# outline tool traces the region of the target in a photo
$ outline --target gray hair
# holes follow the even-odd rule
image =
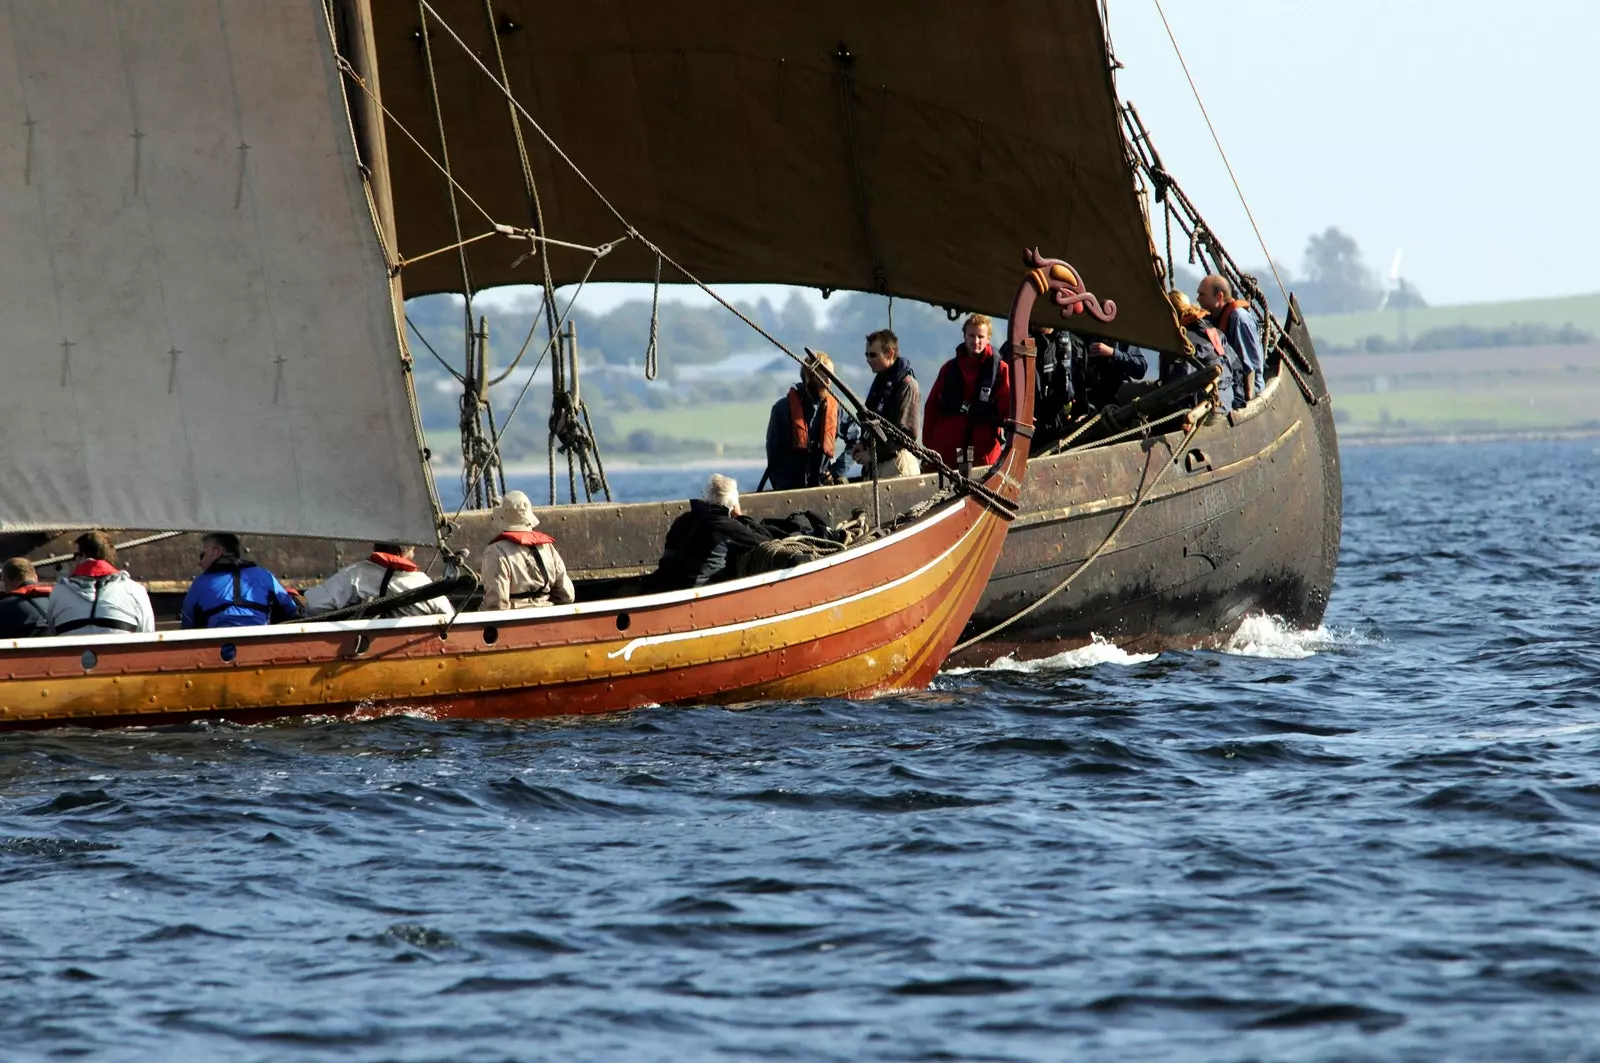
[[[712,474],[707,482],[702,500],[708,503],[725,507],[731,511],[739,507],[739,497],[736,479],[720,474]]]

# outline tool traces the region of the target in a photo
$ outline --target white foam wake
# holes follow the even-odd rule
[[[1019,673],[1046,673],[1087,669],[1103,664],[1134,665],[1155,659],[1156,653],[1141,654],[1128,652],[1097,635],[1091,635],[1091,643],[1082,647],[1039,659],[1019,661],[1010,656],[1003,657],[984,667],[947,669],[944,674],[957,675],[985,671],[997,671]]]
[[[1323,626],[1310,630],[1293,628],[1280,617],[1262,614],[1245,617],[1236,631],[1221,649],[1225,653],[1254,657],[1292,660],[1305,659],[1339,644],[1342,640]]]

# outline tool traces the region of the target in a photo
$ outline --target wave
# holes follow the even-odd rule
[[[984,666],[946,669],[943,674],[950,676],[986,672],[1004,672],[1034,674],[1081,670],[1107,664],[1128,666],[1145,663],[1158,657],[1157,653],[1131,653],[1093,633],[1088,645],[1043,658],[1019,661],[1008,655]]]
[[[1256,614],[1245,617],[1236,631],[1220,649],[1225,654],[1272,659],[1295,660],[1305,659],[1326,651],[1370,645],[1377,639],[1372,635],[1352,630],[1332,631],[1325,626],[1309,629],[1295,628],[1277,615]]]

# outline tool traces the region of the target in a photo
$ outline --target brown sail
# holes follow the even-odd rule
[[[394,119],[455,177],[463,237],[491,231],[493,222],[531,226],[528,192],[505,98],[489,76],[503,55],[510,90],[624,216],[702,279],[873,291],[960,308],[1003,312],[1005,293],[994,282],[1014,268],[1017,247],[1037,245],[1092,269],[1096,292],[1120,308],[1103,332],[1142,345],[1174,349],[1182,344],[1160,284],[1122,141],[1097,5],[1093,1],[941,3],[810,0],[804,3],[708,3],[701,0],[429,0],[426,48],[419,4],[394,1],[371,4],[383,99]],[[391,126],[388,145],[400,254],[410,260],[457,242],[448,186],[438,166]],[[529,161],[549,234],[594,246],[624,235],[610,209],[525,125]],[[504,239],[474,243],[466,252],[473,287],[541,283],[541,267]],[[460,263],[453,253],[412,262],[401,273],[407,296],[464,289]],[[657,264],[644,246],[631,241],[594,265],[593,280],[651,281]],[[556,249],[549,260],[557,284],[576,281],[589,269],[591,257]]]

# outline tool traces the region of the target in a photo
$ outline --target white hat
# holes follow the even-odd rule
[[[505,530],[515,531],[519,530],[530,531],[538,526],[539,520],[527,495],[518,489],[507,493],[497,509],[496,514]]]

